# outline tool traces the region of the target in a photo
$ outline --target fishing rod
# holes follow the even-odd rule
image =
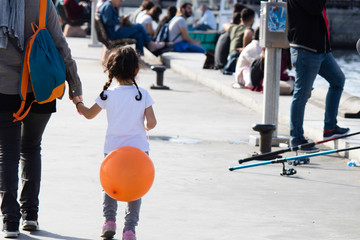
[[[294,151],[303,150],[307,148],[313,147],[316,145],[331,141],[337,140],[339,139],[348,137],[360,134],[360,130],[359,132],[357,132],[341,136],[327,139],[315,142],[311,142],[296,146],[290,147],[286,149],[276,150],[278,151],[269,152],[261,154],[246,158],[238,160],[239,164],[243,164],[242,163],[254,160],[269,160],[269,157],[273,157],[279,154],[281,154],[287,152]]]
[[[230,171],[246,168],[270,164],[281,163],[283,164],[283,171],[280,175],[292,175],[296,174],[296,170],[294,169],[290,169],[286,170],[285,167],[284,163],[289,161],[298,159],[303,158],[308,158],[317,156],[324,155],[346,151],[354,150],[356,149],[360,149],[360,146],[355,146],[357,147],[353,147],[341,149],[337,149],[325,151],[309,154],[302,155],[300,156],[296,156],[278,159],[265,161],[251,164],[238,166],[232,167],[229,168]]]

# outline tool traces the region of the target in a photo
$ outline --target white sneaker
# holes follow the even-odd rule
[[[2,233],[3,237],[6,238],[16,238],[18,237],[20,233],[19,231],[15,231],[3,230]]]

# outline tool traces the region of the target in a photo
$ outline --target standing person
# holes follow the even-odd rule
[[[109,79],[99,97],[97,97],[96,102],[91,108],[87,108],[79,98],[74,98],[74,104],[76,104],[77,110],[88,119],[94,118],[104,108],[107,112],[107,116],[108,126],[105,141],[104,151],[105,155],[120,147],[127,146],[137,147],[147,153],[149,152],[149,145],[146,135],[146,131],[154,128],[156,124],[156,120],[152,106],[154,102],[148,92],[144,88],[139,88],[135,80],[136,75],[139,71],[139,60],[135,51],[130,47],[122,47],[114,50],[110,55],[106,64],[106,69]],[[103,211],[105,222],[102,229],[101,237],[106,238],[112,238],[116,232],[116,223],[117,201],[109,197],[104,191]],[[123,231],[123,240],[135,240],[135,228],[138,224],[141,199],[128,203],[125,215],[125,225]],[[108,90],[114,77],[119,85],[113,89]]]
[[[132,38],[136,39],[136,49],[141,53],[139,54],[144,55],[144,51],[143,47],[147,46],[150,51],[153,52],[162,48],[165,46],[165,42],[153,42],[150,38],[141,24],[120,24],[122,23],[128,22],[128,17],[121,19],[118,12],[118,8],[123,0],[108,0],[101,6],[98,12],[99,17],[104,26],[106,33],[110,40],[113,40],[127,38]]]
[[[191,38],[188,33],[186,19],[192,15],[192,3],[186,2],[181,5],[179,10],[179,14],[172,19],[169,24],[169,41],[175,43],[173,48],[175,52],[194,52],[205,53],[205,49],[201,45],[199,42]]]
[[[251,28],[254,22],[255,13],[253,9],[245,8],[241,12],[241,21],[239,25],[235,24],[225,23],[223,26],[224,29],[229,32],[230,38],[230,42],[229,53],[227,63],[224,67],[223,73],[226,74],[231,75],[235,72],[236,62],[241,52],[251,41],[253,37],[253,29]]]
[[[199,19],[195,20],[195,22],[193,25],[194,30],[200,30],[205,31],[209,29],[212,30],[216,30],[217,26],[216,19],[214,15],[211,10],[209,10],[207,6],[203,4],[202,6],[201,4],[202,17]]]
[[[337,116],[339,104],[345,81],[345,76],[335,60],[331,52],[329,37],[328,21],[326,15],[325,6],[326,0],[313,1],[307,0],[288,0],[288,9],[289,25],[288,38],[290,43],[292,63],[295,70],[295,81],[293,97],[290,111],[290,128],[291,144],[294,146],[303,144],[308,142],[304,137],[303,124],[305,108],[307,101],[310,97],[314,80],[318,74],[326,79],[330,86],[326,97],[325,110],[324,129],[323,138],[329,138],[344,135],[349,132],[349,128],[342,128],[337,125]],[[314,147],[306,150],[313,151],[318,149]]]
[[[38,229],[38,218],[40,182],[41,176],[41,143],[43,133],[52,113],[56,111],[56,104],[55,100],[49,103],[41,104],[33,103],[29,114],[21,121],[13,122],[13,113],[19,109],[21,101],[19,94],[19,86],[25,42],[33,33],[31,22],[39,23],[39,0],[26,1],[22,0],[12,1],[0,0],[0,20],[1,24],[0,39],[0,152],[0,179],[1,211],[3,219],[3,225],[2,234],[6,238],[19,236],[19,221],[22,217],[22,228],[29,231]],[[69,85],[69,95],[71,99],[77,95],[77,99],[82,99],[82,89],[75,62],[72,58],[68,45],[61,29],[56,10],[51,0],[48,5],[47,22],[47,28],[58,50],[64,61],[66,69],[66,79]],[[20,203],[17,201],[19,162],[20,160],[22,188],[19,198]],[[31,88],[26,101],[28,106],[34,99]]]

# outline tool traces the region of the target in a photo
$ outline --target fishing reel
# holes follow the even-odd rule
[[[294,175],[298,172],[296,170],[292,168],[288,169],[285,168],[285,165],[283,161],[282,164],[283,166],[282,173],[279,174],[282,176],[289,176]]]
[[[294,159],[296,160],[288,161],[289,166],[290,165],[297,166],[297,165],[308,164],[310,163],[310,158],[306,157],[307,158]]]

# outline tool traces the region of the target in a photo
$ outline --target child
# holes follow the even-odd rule
[[[130,47],[122,47],[114,50],[110,55],[105,66],[109,79],[100,95],[96,100],[96,102],[91,108],[87,108],[79,98],[75,97],[73,101],[78,111],[88,119],[94,118],[102,109],[106,109],[108,125],[105,142],[104,150],[105,156],[115,149],[124,146],[131,146],[136,147],[148,153],[149,147],[145,131],[154,128],[156,124],[156,120],[152,106],[153,100],[146,90],[138,87],[135,78],[139,70],[139,60],[135,50]],[[103,211],[105,222],[102,229],[101,237],[106,238],[111,238],[115,235],[116,229],[116,222],[117,201],[109,197],[104,191]],[[138,224],[141,199],[128,203],[125,215],[125,225],[123,231],[123,240],[136,240],[135,227]],[[113,89],[108,90],[114,77],[119,85]]]

